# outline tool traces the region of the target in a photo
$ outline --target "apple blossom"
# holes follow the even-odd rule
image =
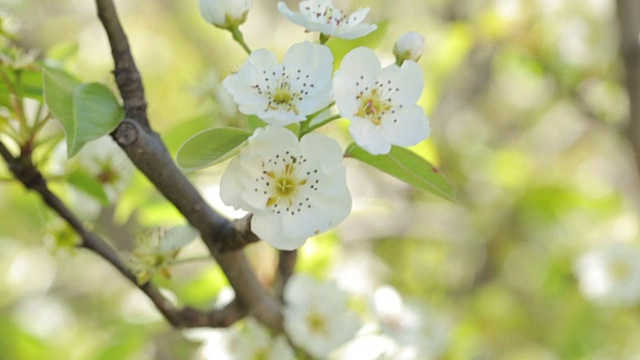
[[[252,0],[199,0],[199,8],[201,15],[205,21],[223,29],[229,29],[236,28],[246,20],[247,14],[252,4]]]
[[[300,2],[299,7],[300,13],[293,13],[283,1],[278,1],[278,10],[293,22],[306,28],[307,31],[314,32],[319,32],[327,36],[333,36],[346,39],[353,39],[364,36],[377,29],[377,25],[363,22],[370,8],[363,8],[359,9],[350,15],[345,13],[341,10],[334,7],[331,0],[308,0]]]
[[[349,130],[355,143],[374,155],[389,153],[392,145],[411,146],[427,138],[430,132],[428,119],[422,108],[416,104],[424,88],[423,71],[414,61],[405,61],[402,66],[392,65],[382,68],[379,60],[373,51],[362,46],[353,50],[346,55],[334,77],[333,84],[337,106],[342,116],[351,120]]]
[[[237,73],[229,76],[223,81],[223,85],[239,106],[239,110],[243,113],[249,115],[253,114],[270,124],[282,126],[305,120],[306,116],[316,112],[328,106],[332,99],[331,83],[330,79],[333,69],[333,56],[327,47],[309,42],[304,42],[292,46],[286,53],[282,64],[278,64],[275,55],[266,49],[260,49],[253,52]]]
[[[232,161],[221,180],[220,187],[220,194],[224,204],[252,212],[251,229],[259,237],[278,249],[291,250],[300,247],[308,237],[318,234],[335,226],[346,218],[351,208],[351,198],[346,182],[341,148],[336,141],[317,133],[307,134],[300,140],[286,128],[274,126],[257,129],[248,140],[248,145],[241,149],[238,157]]]
[[[357,315],[347,309],[347,294],[339,289],[334,283],[320,283],[308,276],[302,275],[294,275],[285,286],[284,295],[285,304],[284,311],[284,327],[292,342],[303,349],[316,358],[326,358],[330,352],[354,337],[360,325]]]

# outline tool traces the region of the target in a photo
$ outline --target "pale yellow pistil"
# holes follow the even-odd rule
[[[271,101],[269,105],[269,109],[273,110],[277,110],[279,108],[284,108],[288,111],[292,111],[296,114],[300,113],[297,107],[293,102],[294,98],[290,91],[290,86],[285,83],[276,89],[272,95]]]
[[[280,203],[282,200],[287,201],[289,207],[293,205],[298,188],[306,184],[307,179],[300,179],[296,177],[293,164],[286,164],[281,174],[277,174],[271,170],[265,174],[270,178],[273,179],[275,183],[274,190],[275,190],[271,197],[268,198],[266,206],[270,207]]]
[[[328,335],[329,331],[325,317],[321,314],[315,311],[311,311],[306,318],[308,324],[311,330],[315,333],[324,335]]]
[[[389,101],[381,100],[378,94],[377,89],[373,89],[370,95],[366,97],[361,97],[361,106],[356,114],[358,117],[367,118],[375,125],[380,125],[382,121],[382,117],[384,113],[388,112],[392,107]]]

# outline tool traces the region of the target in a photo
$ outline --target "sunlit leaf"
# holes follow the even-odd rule
[[[221,127],[203,131],[195,135],[185,142],[178,151],[177,156],[177,162],[180,167],[185,170],[195,170],[214,165],[228,159],[237,153],[247,140],[251,133],[244,130],[233,128]]]
[[[95,83],[83,84],[64,72],[45,68],[43,78],[45,99],[51,111],[64,127],[66,135],[68,157],[72,157],[87,143],[111,132],[118,124],[122,118],[123,112],[116,98],[110,90],[101,84]]]
[[[455,201],[455,195],[450,185],[444,177],[438,172],[437,168],[418,155],[404,148],[393,146],[389,154],[383,155],[372,155],[355,144],[351,144],[345,151],[345,156],[355,158],[420,189],[427,190],[437,195],[450,200]]]

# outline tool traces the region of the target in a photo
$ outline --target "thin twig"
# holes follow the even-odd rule
[[[279,296],[282,301],[283,299],[284,288],[292,275],[293,275],[297,258],[297,250],[288,251],[280,250],[279,253],[279,261],[277,270],[277,281],[275,289],[277,296]]]

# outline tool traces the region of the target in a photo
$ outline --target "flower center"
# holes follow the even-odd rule
[[[294,163],[287,163],[284,167],[282,172],[279,175],[272,171],[265,173],[269,178],[273,179],[275,183],[274,187],[275,191],[267,201],[267,207],[271,207],[278,204],[282,201],[286,201],[289,206],[292,206],[295,199],[296,190],[301,186],[307,184],[307,179],[304,178],[300,179],[295,175]]]
[[[382,121],[382,116],[391,110],[392,106],[390,101],[381,99],[378,94],[377,89],[373,89],[369,95],[370,96],[360,97],[360,106],[358,111],[356,114],[358,117],[367,118],[375,125],[380,125]]]
[[[363,84],[364,77],[360,75],[360,81],[356,81],[356,85],[362,89],[357,93],[356,98],[360,105],[355,115],[359,117],[369,119],[375,125],[380,125],[386,116],[390,116],[390,121],[397,122],[396,109],[393,107],[403,108],[402,104],[398,104],[394,105],[392,97],[395,93],[400,92],[399,88],[393,86],[391,81],[383,82],[377,81],[372,85]]]
[[[276,90],[273,95],[273,102],[278,105],[288,104],[292,101],[292,97],[288,90],[282,87],[281,87],[277,89]]]
[[[312,331],[319,334],[325,335],[329,334],[327,323],[325,317],[321,314],[315,311],[311,311],[306,318],[307,323]]]
[[[295,215],[306,209],[312,208],[310,194],[318,190],[320,182],[318,169],[309,169],[305,155],[293,155],[289,150],[283,154],[279,154],[267,159],[263,163],[263,170],[260,176],[255,179],[256,183],[255,192],[262,192],[266,197],[266,207],[277,214],[287,213],[291,215]]]
[[[325,6],[318,4],[315,10],[311,10],[309,6],[305,10],[310,13],[312,17],[319,21],[322,21],[328,25],[339,27],[344,23],[347,17],[341,10],[334,7],[330,5],[325,5]]]
[[[619,261],[615,261],[609,265],[609,269],[611,273],[613,278],[618,281],[620,281],[626,279],[629,275],[631,271],[630,266],[627,264]]]

